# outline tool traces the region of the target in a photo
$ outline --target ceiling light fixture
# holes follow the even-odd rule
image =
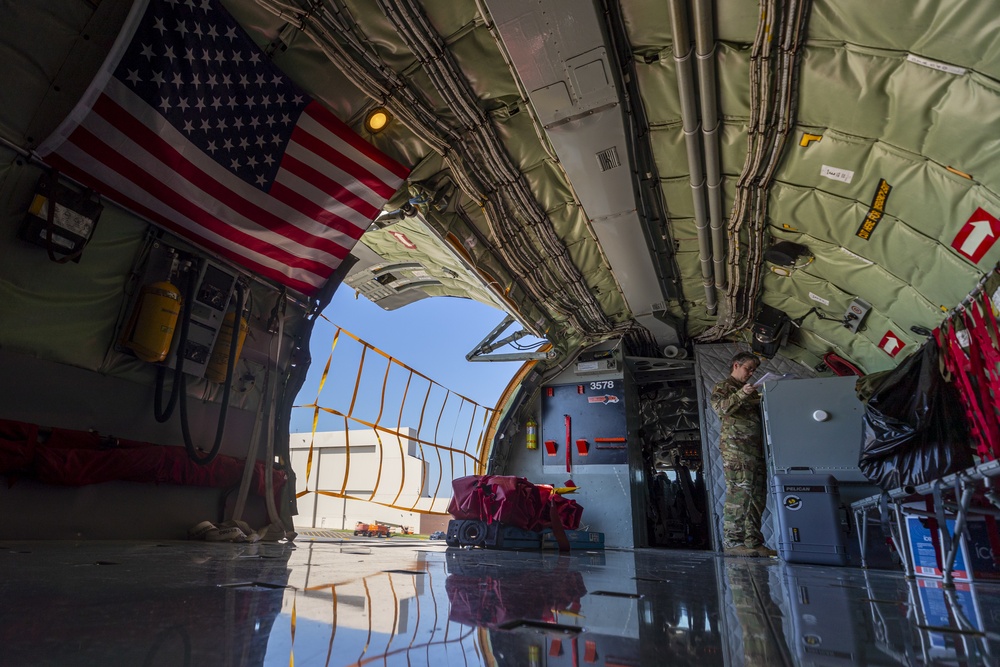
[[[374,134],[383,130],[388,124],[391,119],[390,114],[384,108],[378,107],[369,112],[365,120],[365,126],[368,131]]]

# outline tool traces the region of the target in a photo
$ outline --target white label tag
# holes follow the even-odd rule
[[[53,223],[57,226],[67,230],[81,237],[88,238],[93,229],[93,221],[80,213],[67,208],[57,202],[55,209],[55,213],[53,217]],[[48,198],[43,203],[39,212],[39,217],[47,220],[48,212]]]
[[[860,261],[869,266],[875,263],[842,247],[838,250],[859,261]]]
[[[970,343],[970,334],[968,330],[957,330],[956,333],[956,337],[958,341],[963,348],[969,347]]]
[[[811,299],[824,305],[829,307],[830,303],[829,300],[821,297],[809,291],[808,295]]]
[[[959,67],[909,54],[907,57],[908,61],[928,68],[956,75],[962,75],[966,72],[965,68]]]
[[[854,171],[829,166],[827,165],[822,165],[820,175],[830,179],[840,181],[846,183],[851,183],[854,175]]]
[[[1000,288],[999,286],[993,294],[991,298],[994,308],[995,313],[1000,313]]]

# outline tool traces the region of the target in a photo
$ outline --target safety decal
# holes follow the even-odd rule
[[[619,397],[615,395],[603,395],[599,396],[592,396],[588,397],[588,403],[597,403],[601,404],[618,403],[619,401]]]
[[[802,502],[800,497],[795,495],[789,495],[784,498],[783,504],[785,508],[791,511],[798,511],[802,506]]]
[[[409,249],[415,249],[417,248],[416,244],[411,241],[404,233],[396,231],[390,231],[390,235],[394,237],[400,244]]]
[[[840,181],[849,184],[852,182],[855,172],[850,170],[828,166],[829,165],[822,165],[820,175],[830,179]]]
[[[974,263],[978,263],[992,247],[1000,234],[1000,221],[995,217],[980,207],[976,210],[959,230],[951,244],[956,251]]]
[[[892,357],[897,356],[900,350],[906,345],[895,333],[888,329],[879,344],[879,348],[880,348]]]
[[[877,189],[869,210],[865,218],[855,235],[865,240],[869,240],[871,235],[874,231],[884,214],[885,209],[888,197],[892,189],[885,179],[880,179]]]

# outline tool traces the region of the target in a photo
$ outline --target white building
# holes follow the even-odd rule
[[[420,511],[446,512],[452,493],[451,480],[431,472],[421,454],[414,429],[405,427],[389,433],[369,429],[291,434],[291,464],[296,473],[296,493],[319,490],[345,494],[351,498],[336,498],[317,493],[307,494],[298,499],[297,527],[353,531],[356,524],[380,522],[392,525],[399,531],[404,525],[421,534],[445,529],[450,516],[423,515]],[[308,480],[306,474],[309,445],[313,443],[313,461]]]

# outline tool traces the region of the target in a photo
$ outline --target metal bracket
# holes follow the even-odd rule
[[[507,315],[502,322],[498,325],[471,351],[466,355],[466,359],[471,362],[494,361],[510,361],[544,359],[555,359],[558,353],[554,349],[544,352],[535,351],[531,352],[527,351],[515,353],[489,354],[532,333],[522,329],[498,340],[499,335],[505,331],[509,325],[515,321],[512,315]]]

